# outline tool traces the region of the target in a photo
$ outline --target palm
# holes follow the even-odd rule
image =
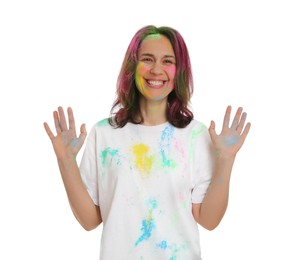
[[[244,127],[246,119],[246,113],[242,113],[242,108],[238,108],[238,109],[230,127],[229,126],[230,116],[231,112],[231,108],[232,107],[228,106],[225,114],[222,131],[219,135],[216,134],[215,129],[215,124],[212,120],[209,130],[210,134],[215,150],[220,154],[226,156],[235,156],[242,146],[245,140],[250,128],[250,123],[246,123],[245,129]]]
[[[45,129],[52,142],[57,158],[61,158],[63,156],[71,156],[75,157],[81,148],[84,142],[86,135],[85,125],[81,125],[81,134],[77,138],[75,127],[75,123],[73,113],[71,108],[68,108],[69,129],[68,127],[63,110],[60,106],[57,111],[54,112],[54,120],[57,136],[54,136],[47,123],[44,123]]]

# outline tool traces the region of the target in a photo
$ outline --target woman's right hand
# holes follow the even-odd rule
[[[59,107],[58,110],[53,112],[54,121],[57,134],[57,137],[53,134],[49,126],[45,121],[44,127],[48,135],[52,142],[54,150],[58,159],[71,158],[76,158],[77,154],[81,148],[85,140],[87,133],[85,128],[85,124],[82,124],[80,128],[80,134],[77,138],[75,127],[75,123],[72,108],[67,109],[69,125],[68,127],[67,124],[64,112],[62,107]]]

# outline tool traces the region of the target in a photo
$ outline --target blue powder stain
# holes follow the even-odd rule
[[[76,138],[72,140],[70,144],[71,144],[71,146],[75,147],[79,144],[79,140],[80,139]]]
[[[170,125],[168,126],[162,131],[161,140],[163,142],[167,141],[167,145],[171,144],[170,143],[170,141],[173,137],[174,130],[173,126]]]
[[[158,203],[156,199],[152,198],[149,198],[146,202],[146,203],[148,210],[148,217],[142,221],[142,226],[140,230],[141,230],[143,234],[140,237],[136,242],[135,245],[136,246],[143,241],[148,239],[151,235],[152,230],[155,228],[154,220],[152,216],[153,210],[154,210],[158,207]]]
[[[172,161],[172,160],[166,158],[166,155],[164,150],[162,149],[161,148],[162,163],[163,167],[170,167],[174,165],[175,165]]]
[[[135,246],[137,246],[137,245],[145,240],[149,239],[151,235],[152,230],[155,228],[154,221],[154,219],[152,218],[148,220],[144,219],[142,222],[142,226],[141,230],[143,233],[137,241],[136,240]]]
[[[168,153],[169,147],[170,149],[171,142],[173,138],[174,128],[173,126],[169,125],[162,131],[160,146],[160,150],[162,159],[162,163],[163,167],[174,167],[175,165],[175,163],[170,159],[168,159],[166,153]]]
[[[163,240],[163,242],[162,240],[160,244],[157,244],[157,247],[162,248],[160,249],[166,250],[168,248],[167,241]]]

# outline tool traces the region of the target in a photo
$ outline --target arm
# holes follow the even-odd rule
[[[250,129],[250,124],[248,122],[243,132],[244,125],[246,120],[246,113],[242,113],[242,108],[239,108],[230,128],[229,124],[231,109],[228,105],[224,119],[223,128],[221,134],[217,135],[215,132],[215,124],[212,120],[209,131],[216,155],[215,157],[213,176],[210,185],[203,201],[201,204],[193,204],[192,210],[195,220],[202,226],[209,230],[212,230],[218,226],[224,215],[228,204],[229,190],[229,186],[231,174],[236,155],[243,144]]]
[[[76,157],[84,142],[86,137],[85,125],[81,125],[81,132],[78,138],[76,135],[75,124],[72,109],[68,107],[69,129],[68,128],[63,110],[60,106],[57,111],[54,112],[54,120],[57,133],[57,136],[54,136],[47,123],[44,123],[45,129],[52,142],[57,159],[62,178],[66,191],[71,208],[75,216],[84,229],[91,230],[98,226],[102,221],[99,207],[95,205],[82,182],[78,166],[76,161]]]

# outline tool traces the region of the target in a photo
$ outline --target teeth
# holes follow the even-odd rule
[[[148,81],[149,84],[155,86],[159,86],[163,85],[163,81]]]

